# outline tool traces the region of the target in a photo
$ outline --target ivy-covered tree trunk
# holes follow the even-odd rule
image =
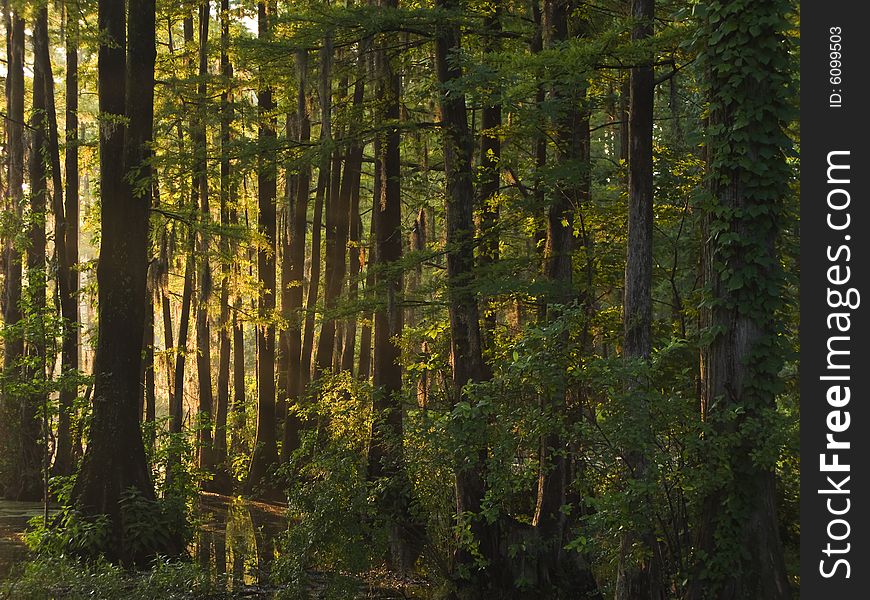
[[[128,125],[100,129],[101,248],[97,272],[100,327],[96,351],[93,413],[87,448],[73,494],[76,509],[85,519],[107,514],[109,521],[109,534],[101,550],[109,560],[130,564],[144,564],[157,554],[176,554],[181,548],[171,531],[152,545],[142,544],[125,525],[123,498],[131,489],[148,501],[155,497],[137,414],[141,360],[141,345],[129,341],[142,339],[147,299],[146,291],[149,194],[133,193],[140,186],[132,185],[124,176],[133,170],[140,179],[150,180],[148,143],[152,137],[155,45],[155,8],[153,0],[131,0],[129,4],[129,44],[125,42],[125,11],[122,3],[100,0],[98,24],[105,37],[101,38],[98,60],[100,112],[113,119],[126,115]]]
[[[778,243],[790,172],[784,154],[790,143],[783,130],[787,117],[790,80],[788,49],[785,39],[787,3],[781,0],[730,0],[705,5],[698,39],[710,105],[707,146],[710,198],[704,212],[703,274],[710,298],[703,315],[709,338],[701,352],[701,411],[707,427],[705,465],[717,477],[709,482],[697,532],[696,568],[688,594],[689,599],[737,600],[747,598],[783,600],[791,597],[779,532],[776,505],[776,448],[767,446],[775,416],[782,352],[779,336],[783,286]],[[730,57],[736,51],[744,58],[738,65]]]
[[[258,394],[256,439],[247,484],[248,489],[267,496],[275,495],[277,489],[269,479],[270,471],[277,465],[275,357],[276,345],[276,330],[274,322],[274,312],[276,305],[276,263],[275,259],[276,221],[277,166],[270,152],[264,148],[258,155],[258,230],[268,246],[257,249],[257,272],[263,291],[259,298],[258,315],[261,320],[257,325],[257,358]],[[271,145],[276,138],[273,92],[263,79],[257,94],[259,122],[259,142],[265,146]],[[270,2],[259,2],[258,7],[258,33],[260,38],[269,38],[271,29],[271,20],[275,17]]]
[[[630,372],[648,364],[652,351],[653,191],[653,115],[655,86],[652,53],[647,50],[648,62],[631,69],[628,116],[629,154],[627,254],[624,281],[623,323],[624,330],[623,354]],[[616,600],[665,600],[661,579],[660,556],[653,527],[652,498],[648,491],[629,490],[629,501],[634,524],[622,533],[616,588]],[[650,388],[645,375],[630,375],[626,385],[626,424],[641,442],[624,449],[630,489],[638,481],[640,490],[646,490],[656,482],[650,480],[648,452],[654,447],[651,419]],[[632,39],[643,43],[653,36],[655,0],[631,0],[630,15],[633,21]]]

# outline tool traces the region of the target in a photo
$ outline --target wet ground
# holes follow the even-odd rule
[[[26,502],[16,502],[0,500],[0,580],[5,579],[13,568],[27,558],[27,549],[24,543],[23,534],[27,527],[28,519],[43,515],[43,507],[42,503]]]
[[[197,523],[197,532],[188,552],[204,572],[210,574],[215,582],[225,582],[227,591],[235,598],[268,599],[275,595],[276,589],[270,581],[271,565],[277,555],[277,540],[288,525],[284,506],[207,493],[202,493],[195,516]],[[11,572],[27,559],[28,552],[23,539],[29,519],[43,515],[42,503],[0,501],[0,581],[9,577]],[[359,580],[359,593],[357,597],[384,600],[392,598],[422,598],[426,586],[421,583],[395,579],[388,572],[371,572]],[[324,577],[311,572],[310,598],[322,598]]]

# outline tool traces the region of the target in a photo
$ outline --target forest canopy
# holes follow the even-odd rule
[[[107,581],[150,598],[240,593],[240,571],[256,570],[261,597],[389,597],[390,584],[406,597],[658,600],[781,600],[798,596],[798,99],[799,12],[792,0],[522,0],[314,0],[4,0],[2,199],[2,373],[0,377],[0,495],[8,501],[44,503],[27,534],[30,568],[12,573],[13,597],[118,597]],[[225,514],[245,505],[254,522],[256,565],[235,566],[232,526],[205,525],[215,505]],[[196,587],[178,580],[190,567]]]

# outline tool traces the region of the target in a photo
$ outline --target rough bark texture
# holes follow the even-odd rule
[[[628,231],[623,310],[624,335],[623,356],[631,367],[634,362],[649,362],[652,350],[653,182],[653,144],[654,71],[651,60],[646,64],[630,69],[629,131]],[[665,592],[662,585],[658,546],[648,513],[651,499],[647,493],[632,498],[636,526],[623,531],[616,585],[616,600],[664,600]],[[653,443],[649,411],[649,390],[644,378],[631,376],[626,383],[628,418],[647,447],[627,447],[624,452],[630,478],[649,484],[649,459],[646,453]],[[653,36],[654,0],[631,0],[631,17],[635,22],[631,39],[641,41]]]
[[[700,23],[703,32],[721,34],[716,48],[747,47],[744,37],[734,35],[751,11],[752,22],[763,23],[752,34],[749,59],[729,70],[716,68],[721,58],[711,52],[701,58],[706,62],[705,85],[710,107],[707,136],[707,153],[711,201],[704,212],[702,266],[710,301],[700,315],[709,335],[701,349],[701,416],[707,423],[708,460],[715,472],[728,474],[718,479],[704,499],[697,531],[696,556],[705,557],[697,562],[687,597],[691,600],[740,600],[747,598],[785,600],[791,597],[777,518],[776,478],[773,461],[758,458],[759,430],[764,431],[776,406],[782,356],[777,340],[782,336],[779,312],[783,294],[782,262],[777,244],[781,234],[783,197],[790,193],[787,182],[791,171],[786,162],[784,124],[789,79],[780,4],[767,1],[751,3],[729,0],[716,6]],[[759,79],[754,62],[761,53],[770,60],[767,75]]]
[[[110,516],[110,533],[103,551],[110,560],[126,563],[144,563],[157,553],[174,554],[181,549],[173,536],[156,548],[133,542],[125,526],[121,497],[131,487],[147,499],[154,499],[154,494],[137,415],[141,346],[129,340],[142,340],[147,296],[146,291],[149,194],[136,195],[124,175],[134,168],[139,177],[150,177],[147,145],[152,135],[155,40],[155,8],[152,0],[130,0],[129,46],[125,42],[125,16],[123,3],[100,0],[98,23],[106,36],[100,45],[98,59],[100,111],[107,115],[127,115],[128,127],[100,128],[101,208],[102,237],[97,273],[100,328],[97,345],[93,412],[88,445],[73,495],[76,507],[85,517],[101,514]]]

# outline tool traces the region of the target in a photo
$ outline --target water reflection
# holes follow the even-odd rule
[[[43,503],[10,501],[0,499],[0,580],[7,578],[13,569],[22,563],[26,558],[28,552],[23,540],[22,536],[27,527],[28,519],[43,515]]]
[[[201,568],[215,580],[226,579],[228,590],[237,591],[254,586],[268,587],[272,563],[276,556],[276,539],[287,525],[281,507],[213,494],[202,494],[199,507],[200,523],[191,552]]]

